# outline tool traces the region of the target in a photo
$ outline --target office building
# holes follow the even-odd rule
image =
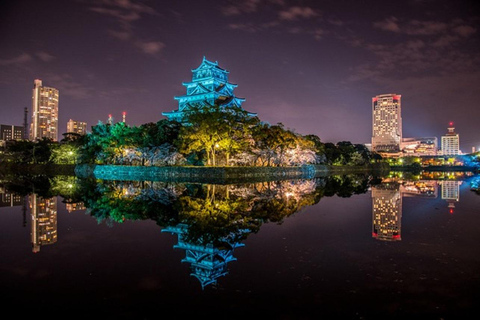
[[[86,134],[87,127],[87,123],[85,122],[75,121],[71,119],[67,122],[67,133],[74,133],[82,135]]]
[[[49,87],[44,87],[42,84],[42,80],[36,79],[34,82],[34,86],[32,92],[32,120],[30,126],[30,139],[33,140],[45,138],[49,138],[55,141],[58,141],[58,116],[59,96],[59,92],[57,89]]]
[[[372,98],[372,150],[381,153],[397,153],[401,151],[402,131],[401,104],[401,95],[393,94],[382,94]]]
[[[442,154],[445,155],[456,155],[461,154],[459,146],[459,137],[458,133],[455,133],[455,129],[452,122],[449,125],[447,134],[442,136],[441,139],[441,146]]]
[[[4,146],[7,141],[14,140],[23,140],[24,130],[23,126],[5,125],[1,124],[0,127],[0,146]]]
[[[438,141],[437,137],[426,137],[422,138],[402,138],[401,147],[404,156],[436,156],[438,153]]]

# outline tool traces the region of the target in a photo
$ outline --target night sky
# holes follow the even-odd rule
[[[34,79],[41,79],[44,85],[60,89],[59,134],[66,132],[66,123],[70,119],[87,122],[89,128],[100,120],[106,122],[109,113],[119,122],[125,110],[127,124],[138,125],[163,119],[162,112],[177,109],[175,97],[186,93],[182,82],[191,81],[191,70],[199,66],[204,56],[230,72],[229,81],[238,85],[235,95],[246,99],[243,106],[247,111],[256,112],[261,120],[274,124],[280,122],[297,133],[318,135],[323,142],[350,141],[354,143],[371,143],[371,98],[379,94],[394,93],[402,95],[403,137],[439,137],[446,132],[449,121],[454,122],[463,152],[470,152],[473,146],[480,148],[480,130],[477,124],[480,119],[480,11],[476,1],[459,0],[453,1],[420,0],[388,1],[335,0],[331,1],[256,0],[236,1],[190,0],[167,1],[101,0],[47,0],[43,1],[5,0],[0,5],[0,124],[22,125],[25,106],[31,109],[31,93]]]

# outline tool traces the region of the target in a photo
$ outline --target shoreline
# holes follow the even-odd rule
[[[204,182],[213,181],[222,182],[231,181],[238,182],[298,179],[307,179],[338,174],[363,173],[368,173],[376,175],[385,175],[393,171],[413,172],[419,170],[425,172],[471,172],[475,174],[479,173],[477,167],[454,166],[441,166],[418,168],[413,168],[406,166],[390,166],[385,163],[377,163],[364,166],[354,167],[350,166],[306,165],[298,167],[236,167],[176,166],[166,167],[140,166],[106,165],[83,164],[79,165],[43,164],[26,165],[22,164],[1,164],[0,169],[0,174],[4,176],[13,174],[30,175],[49,175],[53,176],[60,175],[76,176],[80,178],[94,178],[108,180],[153,180],[176,181]]]

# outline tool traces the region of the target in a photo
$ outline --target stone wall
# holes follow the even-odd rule
[[[347,166],[343,167],[319,165],[307,165],[296,167],[212,167],[190,166],[167,166],[163,167],[149,166],[96,165],[78,165],[75,170],[77,176],[82,177],[94,177],[98,179],[111,180],[134,180],[157,181],[191,182],[210,183],[236,183],[298,179],[309,179],[317,177],[324,177],[333,174],[344,174],[355,173],[374,172],[379,169],[372,165],[361,167],[355,167]]]
[[[99,179],[112,180],[145,180],[201,182],[214,182],[218,183],[229,182],[268,181],[274,180],[293,179],[304,179],[313,178],[320,172],[328,172],[327,167],[309,165],[297,167],[206,167],[190,166],[178,167],[132,166],[110,165],[79,165],[76,169],[76,174],[81,177],[93,176]]]

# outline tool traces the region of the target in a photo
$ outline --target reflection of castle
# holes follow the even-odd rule
[[[229,241],[225,241],[222,243],[222,247],[216,247],[212,244],[203,245],[190,243],[185,241],[184,236],[187,232],[188,226],[184,224],[180,224],[175,227],[168,227],[162,230],[162,232],[168,232],[178,235],[178,244],[173,247],[186,250],[186,255],[182,262],[186,262],[191,264],[191,275],[197,278],[201,282],[202,289],[211,284],[216,284],[218,278],[228,274],[227,265],[229,262],[237,260],[233,255],[234,248],[245,246],[240,243],[230,243]]]
[[[57,197],[46,199],[40,197],[35,194],[29,196],[32,220],[31,235],[32,245],[34,253],[39,252],[41,246],[55,243],[57,240]]]
[[[393,181],[380,184],[372,187],[373,214],[372,236],[379,240],[390,241],[401,240],[401,227],[402,205],[403,197],[416,197],[437,198],[438,185],[436,181]]]
[[[446,180],[441,182],[441,198],[447,201],[450,214],[451,213],[453,213],[453,209],[455,208],[455,202],[459,202],[460,186],[462,183],[462,181],[458,181]]]

